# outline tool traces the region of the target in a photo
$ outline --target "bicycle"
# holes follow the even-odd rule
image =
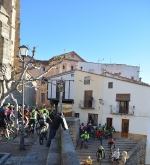
[[[39,140],[40,145],[42,145],[45,137],[45,140],[47,140],[47,130],[46,126],[44,126],[40,129]]]
[[[15,125],[13,124],[9,121],[6,121],[7,127],[9,134],[10,138],[14,139],[15,138],[18,136],[18,132],[16,128],[12,125]],[[8,138],[5,132],[5,128],[4,127],[0,127],[0,133],[5,135],[6,138]]]
[[[99,165],[101,165],[102,158],[100,154],[98,154],[97,159],[97,163],[98,161]]]
[[[37,135],[41,134],[40,133],[40,128],[41,130],[39,121],[37,121],[36,126],[35,125],[36,129],[35,127]]]
[[[80,148],[81,149],[83,145],[84,141],[84,139],[82,137]]]
[[[114,157],[112,157],[110,163],[110,165],[118,165],[119,163],[119,161],[114,161]]]
[[[32,133],[33,135],[34,129],[33,124],[30,124],[32,125],[25,128],[26,136],[25,135],[26,139],[28,136],[29,138]]]
[[[114,147],[115,149],[115,144],[114,143],[112,144],[108,144],[108,147],[110,151],[113,151]]]

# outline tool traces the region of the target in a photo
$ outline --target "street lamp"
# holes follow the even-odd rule
[[[21,130],[20,145],[20,150],[25,150],[24,139],[24,75],[23,73],[22,80],[22,126]],[[20,55],[23,61],[23,70],[24,72],[25,64],[24,59],[27,55],[28,51],[28,47],[27,47],[24,45],[20,46],[19,49]]]
[[[61,79],[62,80],[58,80],[57,84],[58,82],[59,95],[59,112],[62,112],[62,98],[64,90],[64,85],[65,81]]]

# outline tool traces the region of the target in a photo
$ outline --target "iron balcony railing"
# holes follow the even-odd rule
[[[90,101],[86,100],[82,101],[84,100],[80,100],[78,105],[80,109],[81,108],[86,109],[91,109],[89,108],[94,109],[95,107],[95,100],[88,100]]]
[[[110,110],[110,114],[119,114],[117,115],[121,114],[134,115],[135,106],[129,106],[128,109],[120,109],[120,108],[116,106],[111,105],[109,106]]]

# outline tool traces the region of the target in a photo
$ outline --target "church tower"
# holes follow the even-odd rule
[[[20,44],[20,0],[0,0],[0,68],[2,68],[2,66],[6,66],[7,68],[7,73],[5,73],[9,76],[8,74],[10,74],[10,64],[13,66],[18,66],[18,59],[15,58],[19,55],[19,50],[18,48]]]

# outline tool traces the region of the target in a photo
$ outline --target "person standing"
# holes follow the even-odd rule
[[[112,157],[113,157],[115,162],[118,162],[120,155],[119,148],[117,148],[115,152],[114,152]]]
[[[45,146],[50,147],[51,143],[51,140],[55,137],[56,133],[59,128],[60,125],[60,123],[65,131],[66,129],[64,125],[64,123],[62,117],[62,113],[58,113],[60,114],[54,116],[54,120],[53,118],[51,125],[50,123],[50,128],[49,137],[47,143],[47,145]]]

